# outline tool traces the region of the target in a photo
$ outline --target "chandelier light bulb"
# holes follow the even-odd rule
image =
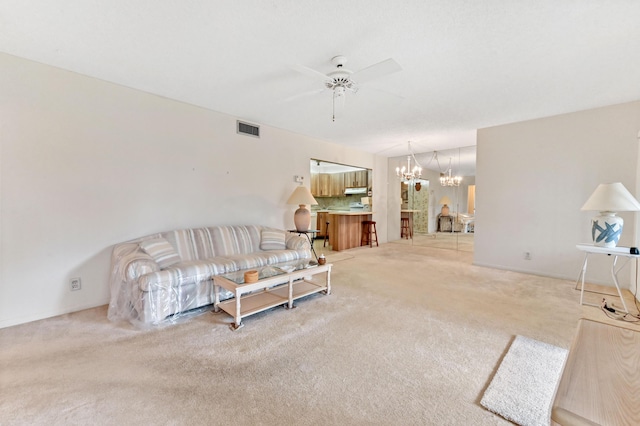
[[[452,176],[451,158],[450,160],[448,169],[444,173],[440,172],[440,182],[442,186],[459,186],[462,181],[462,177],[458,176]]]

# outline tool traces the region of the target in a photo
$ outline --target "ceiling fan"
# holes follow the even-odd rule
[[[402,70],[399,64],[394,59],[390,58],[354,72],[344,67],[347,61],[345,56],[339,55],[332,58],[331,62],[336,68],[327,74],[323,73],[302,65],[296,65],[294,69],[303,74],[319,80],[323,82],[325,88],[302,94],[293,97],[298,97],[321,92],[327,89],[332,90],[333,104],[333,108],[332,121],[335,121],[337,113],[339,114],[343,109],[347,91],[357,92],[361,84]]]

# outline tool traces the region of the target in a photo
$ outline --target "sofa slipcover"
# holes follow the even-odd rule
[[[219,226],[175,230],[149,235],[115,245],[112,250],[110,285],[111,296],[107,317],[112,321],[127,320],[136,325],[153,325],[176,320],[190,311],[213,304],[215,299],[213,277],[222,274],[295,260],[311,258],[310,245],[306,237],[273,228],[257,225]],[[225,290],[221,292],[221,300],[233,297],[232,293]]]

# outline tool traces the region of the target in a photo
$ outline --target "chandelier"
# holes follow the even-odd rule
[[[396,168],[396,172],[397,176],[401,178],[402,181],[410,181],[415,179],[419,179],[422,175],[422,167],[420,167],[411,150],[410,142],[408,142],[408,149],[410,154],[407,157],[407,167],[403,166],[402,168],[398,167]],[[416,164],[412,169],[411,165],[411,160],[412,156]]]
[[[459,186],[463,178],[459,176],[452,176],[451,158],[450,157],[448,169],[440,173],[440,182],[442,186]]]

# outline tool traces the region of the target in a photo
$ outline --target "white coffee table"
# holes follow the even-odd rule
[[[244,283],[244,270],[214,277],[215,293],[215,311],[223,310],[234,318],[234,323],[230,325],[232,331],[242,327],[242,318],[261,312],[279,305],[284,305],[289,308],[294,308],[294,300],[316,293],[322,292],[327,295],[331,293],[330,276],[332,264],[309,266],[310,259],[302,261],[289,262],[277,265],[255,268],[259,273],[259,281],[252,283]],[[220,291],[221,287],[234,293],[234,298],[220,302]],[[325,272],[325,279],[323,280],[314,277]],[[287,266],[297,268],[291,272],[284,270]]]

